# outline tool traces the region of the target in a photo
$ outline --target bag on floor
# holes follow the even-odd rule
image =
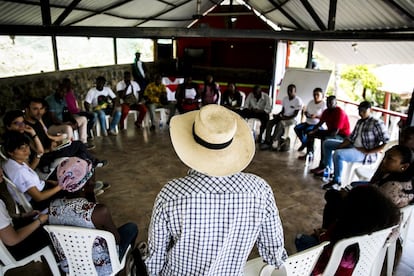
[[[285,152],[290,150],[290,137],[285,138],[281,137],[283,138],[280,138],[278,145],[278,150],[282,152]]]

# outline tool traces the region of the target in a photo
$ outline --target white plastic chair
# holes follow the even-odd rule
[[[329,242],[323,242],[323,243],[303,251],[297,253],[288,257],[281,268],[277,269],[274,267],[263,262],[261,258],[254,259],[247,262],[245,267],[244,272],[246,276],[252,275],[269,276],[276,276],[283,275],[296,276],[310,275],[317,261],[325,246],[329,244]]]
[[[344,162],[344,169],[342,174],[343,176],[341,180],[341,187],[344,187],[350,184],[355,178],[362,181],[364,180],[369,181],[381,163],[384,156],[385,152],[393,146],[398,144],[398,140],[393,140],[395,141],[390,141],[385,145],[383,150],[380,152],[378,154],[376,162],[369,164],[364,164],[357,162]]]
[[[359,248],[359,258],[352,275],[355,276],[379,276],[382,268],[387,247],[386,241],[395,226],[374,232],[370,234],[348,238],[338,241],[335,245],[328,263],[324,271],[323,276],[330,276],[334,275],[341,261],[344,252],[347,247],[354,244],[358,244]]]
[[[244,108],[245,103],[246,95],[244,92],[240,91],[239,92],[241,96],[241,106],[239,107]]]
[[[409,229],[410,224],[411,222],[414,211],[414,205],[409,205],[400,209],[402,216],[402,218],[399,226],[399,230],[401,246],[404,246],[404,243],[408,237]],[[393,274],[393,269],[395,258],[396,248],[396,244],[397,240],[395,240],[388,246],[387,253],[387,276],[392,276]]]
[[[15,202],[16,206],[16,213],[20,213],[20,209],[19,206],[21,206],[25,212],[31,212],[33,209],[30,203],[27,199],[24,193],[22,193],[12,181],[3,173],[3,178],[5,181],[9,192],[12,196]]]
[[[45,258],[48,264],[53,275],[60,275],[60,272],[53,254],[51,248],[47,246],[35,253],[21,260],[17,261],[10,253],[6,247],[0,239],[0,260],[3,264],[2,266],[0,263],[0,275],[3,275],[10,269],[18,267],[23,266],[33,261],[41,261],[41,255]]]
[[[96,121],[99,121],[95,124],[95,128],[96,136],[101,136],[101,126],[99,120]],[[109,127],[110,123],[111,116],[109,115],[105,115],[106,125],[106,127]],[[116,132],[118,132],[118,126],[116,126],[115,129]]]
[[[107,231],[101,230],[78,227],[57,225],[45,225],[44,228],[49,234],[53,234],[60,244],[67,259],[69,271],[68,275],[98,275],[92,259],[92,248],[96,237],[102,237],[107,243],[112,269],[112,273],[109,275],[115,275],[125,267],[126,260],[130,247],[128,248],[121,261],[119,261],[118,252],[113,234]]]

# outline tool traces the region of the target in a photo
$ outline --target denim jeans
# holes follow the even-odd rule
[[[110,111],[106,109],[102,109],[104,110],[100,110],[94,111],[95,117],[96,118],[99,120],[101,127],[102,134],[103,133],[107,133],[106,119],[106,115],[110,113]],[[110,124],[109,129],[114,131],[116,126],[117,126],[120,121],[121,116],[121,112],[120,110],[116,110]]]
[[[323,167],[329,166],[328,167],[330,168],[331,172],[333,171],[333,167],[332,152],[343,142],[343,138],[339,137],[335,137],[331,138],[328,138],[324,141],[322,145],[323,151],[323,161],[322,163]]]
[[[138,234],[138,229],[136,224],[134,223],[127,223],[118,228],[118,232],[120,236],[119,251],[119,259],[121,260],[126,252],[127,249],[129,245],[134,245],[136,238]]]
[[[361,163],[365,160],[366,155],[354,147],[350,147],[352,148],[348,148],[340,149],[336,150],[333,156],[334,170],[334,178],[333,180],[337,183],[341,183],[341,178],[343,167],[343,162],[357,162]]]
[[[307,147],[307,153],[315,151],[314,150],[314,141],[313,139],[311,143],[307,143],[308,139],[308,133],[313,130],[315,129],[316,125],[312,125],[305,122],[306,123],[301,123],[295,126],[294,129],[295,132],[300,141],[301,141],[302,145]]]

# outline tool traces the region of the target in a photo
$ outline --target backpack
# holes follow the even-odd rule
[[[290,150],[290,137],[285,138],[281,137],[278,144],[278,151],[285,152]]]

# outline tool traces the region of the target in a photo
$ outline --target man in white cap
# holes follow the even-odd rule
[[[244,265],[255,242],[264,261],[276,267],[280,267],[287,256],[284,246],[283,230],[272,190],[265,180],[255,175],[241,172],[251,161],[255,152],[255,143],[247,124],[240,116],[224,107],[216,105],[207,105],[198,111],[194,111],[173,117],[170,124],[170,129],[172,144],[180,160],[191,168],[187,176],[168,182],[159,193],[156,199],[149,229],[149,255],[145,262],[150,275],[242,275]]]

